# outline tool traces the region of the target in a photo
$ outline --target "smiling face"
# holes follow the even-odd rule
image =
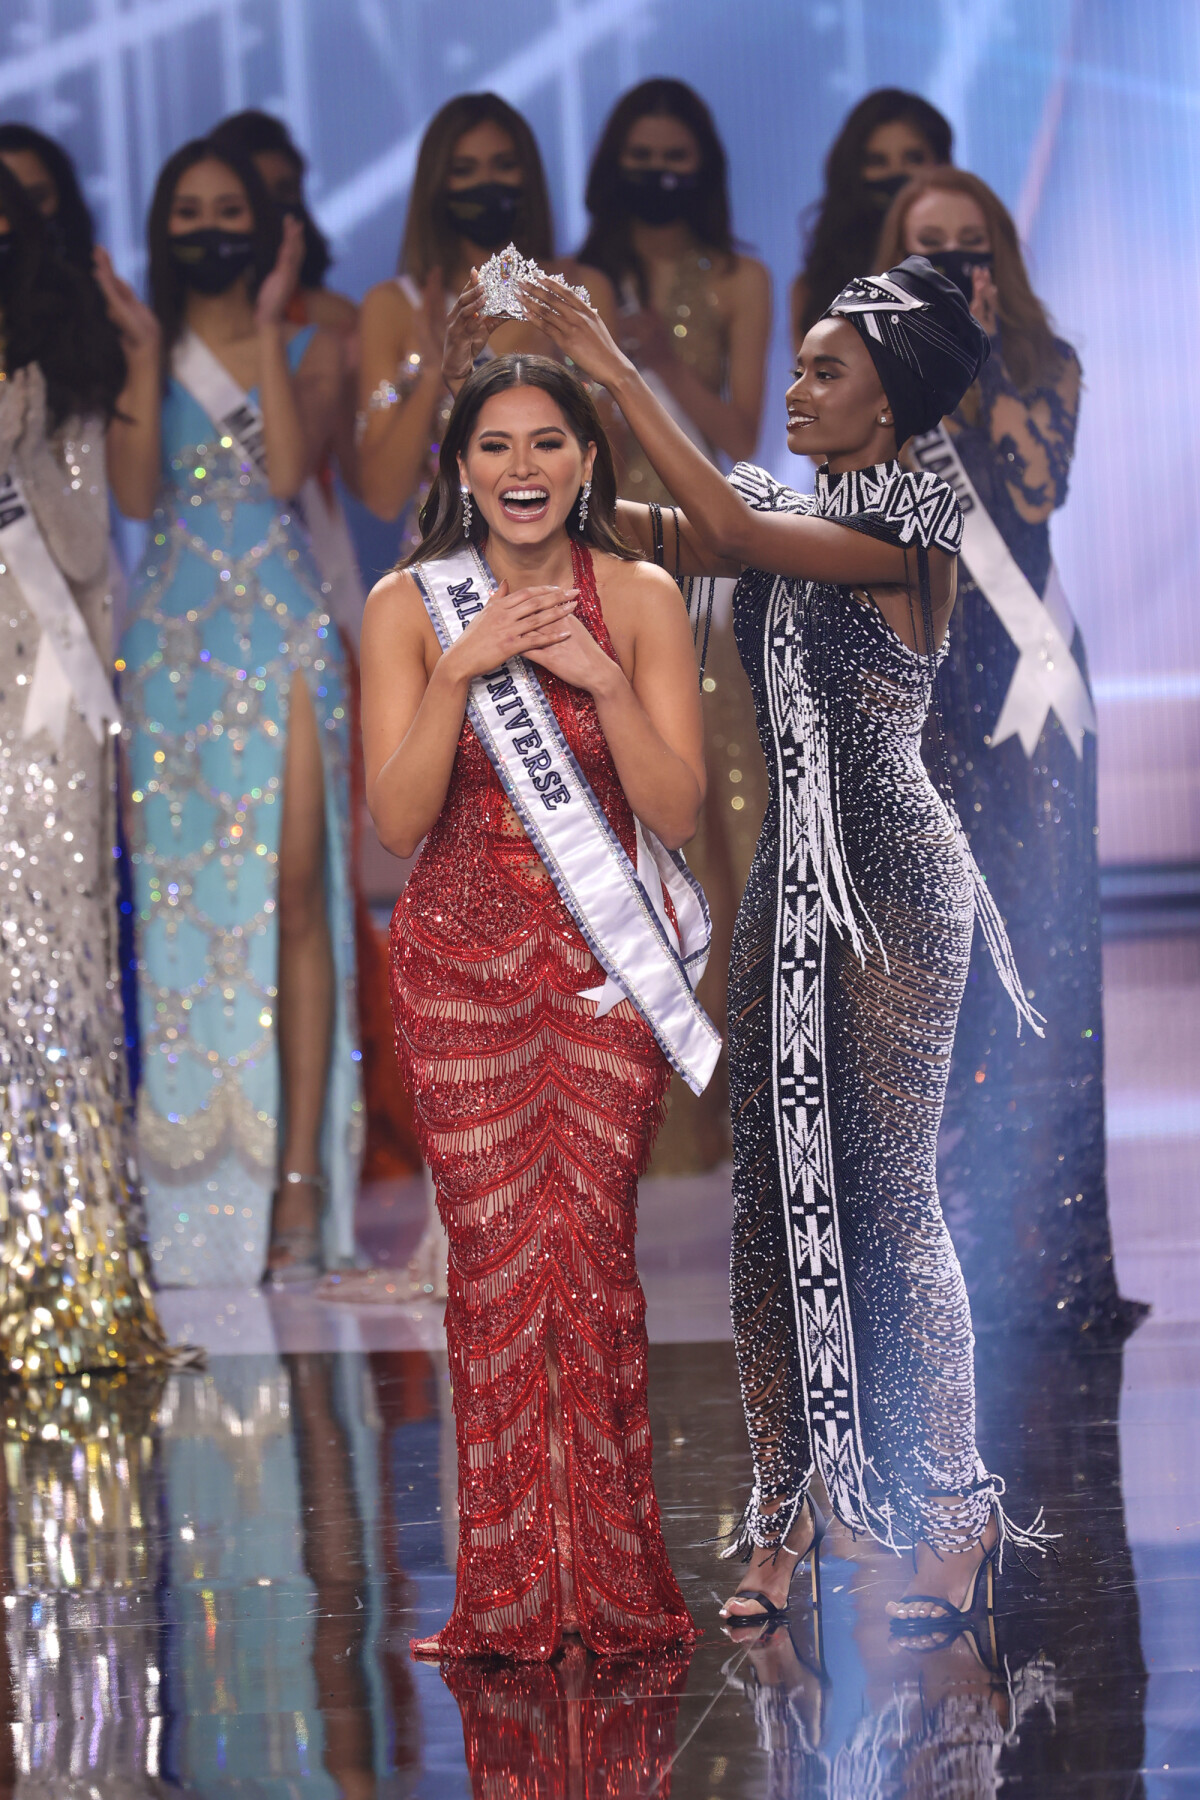
[[[550,395],[537,387],[519,386],[491,396],[480,409],[465,455],[459,458],[460,480],[470,488],[473,501],[490,530],[502,540],[524,548],[544,542],[562,530],[584,482],[590,478],[596,446],[581,447],[562,411]]]
[[[795,453],[836,462],[847,457],[846,467],[866,466],[853,460],[860,455],[868,462],[895,455],[894,441],[886,442],[892,426],[892,414],[870,354],[855,328],[843,319],[829,318],[818,321],[807,333],[798,356],[796,380],[786,393],[788,447]]]
[[[927,255],[931,252],[955,250],[986,255],[993,250],[986,216],[976,200],[969,194],[948,189],[931,188],[912,203],[904,219],[905,253]]]
[[[171,236],[180,236],[202,228],[220,228],[230,232],[250,234],[254,229],[253,211],[243,185],[233,170],[216,157],[207,157],[188,168],[181,176],[173,196],[168,219],[168,231]]]
[[[700,169],[702,157],[700,147],[694,134],[684,122],[668,114],[649,114],[638,119],[631,127],[621,151],[620,167],[628,172],[666,170],[679,175],[695,174]]]

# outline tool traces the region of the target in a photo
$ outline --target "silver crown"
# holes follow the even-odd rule
[[[572,288],[555,276],[550,276],[535,262],[522,256],[511,242],[506,248],[497,252],[482,265],[479,274],[485,297],[483,312],[485,316],[525,319],[527,314],[519,293],[519,283],[553,280],[577,295],[587,304],[591,304],[590,296],[585,287]]]

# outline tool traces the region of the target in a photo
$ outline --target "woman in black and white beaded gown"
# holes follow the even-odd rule
[[[989,347],[960,293],[922,258],[911,258],[885,276],[851,282],[805,339],[787,405],[792,450],[826,458],[813,497],[790,492],[763,471],[740,464],[727,484],[676,428],[586,307],[548,287],[531,303],[536,316],[580,366],[606,385],[685,515],[657,522],[648,508],[625,508],[621,520],[648,548],[681,534],[684,570],[739,574],[734,627],[752,688],[770,779],[769,807],[734,939],[729,1001],[734,1148],[733,1320],[756,1479],[738,1541],[748,1572],[724,1616],[760,1622],[785,1604],[791,1574],[822,1528],[808,1491],[816,1469],[842,1522],[917,1555],[909,1597],[891,1610],[905,1628],[955,1623],[1006,1532],[998,1480],[985,1473],[975,1448],[972,1332],[963,1280],[938,1204],[935,1161],[938,1122],[975,921],[979,922],[1019,1014],[1030,1018],[1003,932],[953,810],[927,776],[919,748],[954,592],[961,519],[952,491],[934,475],[901,471],[896,448],[948,409],[976,376]]]

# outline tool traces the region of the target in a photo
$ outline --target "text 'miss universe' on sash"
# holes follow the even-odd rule
[[[605,971],[606,983],[586,996],[598,1002],[598,1017],[627,997],[646,1020],[666,1057],[694,1092],[701,1093],[713,1073],[722,1039],[692,992],[707,962],[711,928],[703,894],[679,852],[670,852],[637,821],[637,865],[628,857],[567,743],[545,693],[524,658],[514,657],[501,667],[472,680],[467,713],[519,819],[592,953]],[[496,584],[484,560],[466,546],[448,557],[416,565],[412,571],[443,649],[448,649],[482,608]],[[672,924],[663,900],[664,885],[675,909],[679,930]]]

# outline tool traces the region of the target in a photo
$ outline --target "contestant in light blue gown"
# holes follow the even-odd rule
[[[130,620],[122,642],[122,693],[132,794],[132,861],[138,930],[143,1071],[138,1117],[154,1274],[164,1286],[251,1285],[263,1272],[278,1174],[282,1087],[277,1042],[278,862],[291,681],[302,671],[318,721],[325,775],[327,908],[335,974],[335,1015],[321,1144],[330,1197],[322,1219],[326,1266],[345,1262],[353,1252],[352,1215],[362,1118],[356,1028],[348,779],[350,721],[341,648],[302,529],[186,390],[172,378],[162,408],[162,488],[130,599]],[[313,335],[306,327],[288,345],[289,367],[296,372]]]

